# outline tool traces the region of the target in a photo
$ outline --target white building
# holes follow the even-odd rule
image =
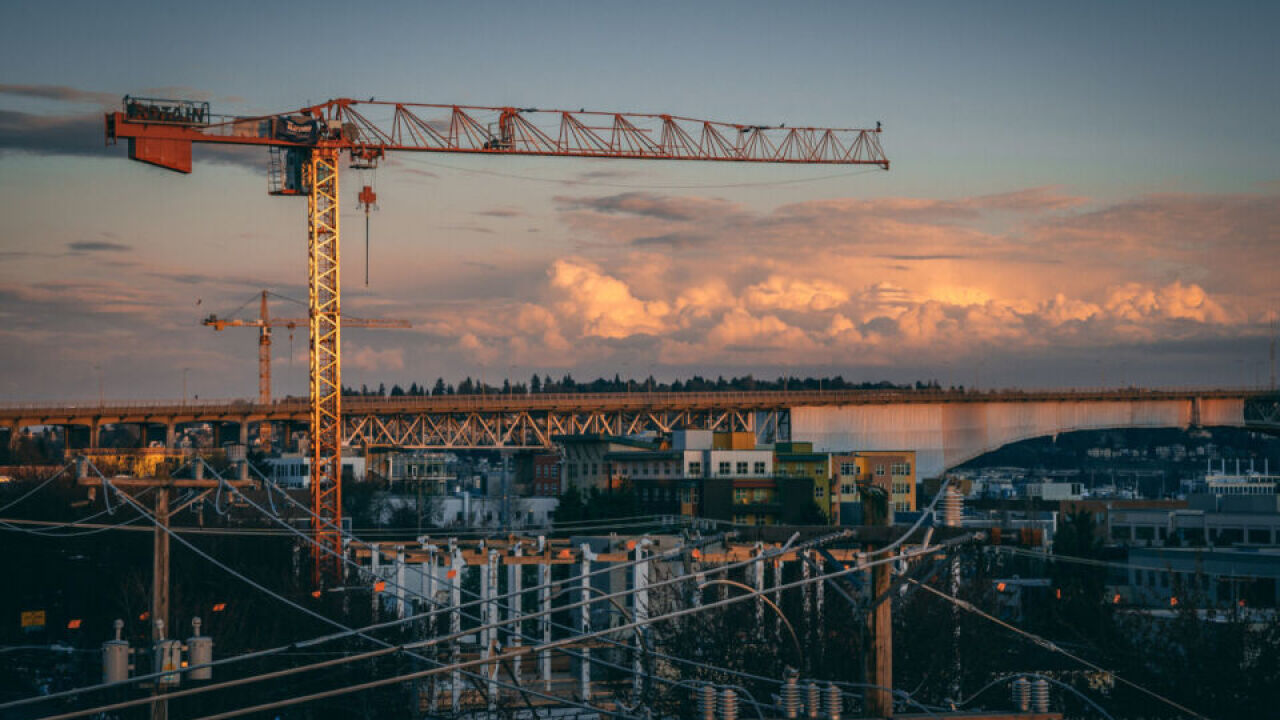
[[[281,487],[290,488],[309,488],[311,458],[296,454],[286,454],[276,458],[267,458],[266,463],[270,469],[269,476],[271,480]],[[342,472],[344,477],[360,482],[366,479],[366,465],[365,458],[356,456],[343,456],[342,461]]]

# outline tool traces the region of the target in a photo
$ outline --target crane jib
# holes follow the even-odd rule
[[[107,142],[128,138],[133,159],[181,172],[190,172],[191,142],[260,145],[304,156],[317,149],[328,148],[348,152],[354,166],[371,167],[389,151],[445,152],[452,153],[808,164],[860,164],[889,169],[889,162],[880,143],[881,125],[862,129],[726,123],[662,114],[616,113],[438,105],[333,100],[297,111],[254,117],[211,116],[206,108],[183,101],[148,101],[129,99],[124,110],[106,116]]]

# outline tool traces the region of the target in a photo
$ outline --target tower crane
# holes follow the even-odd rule
[[[272,402],[271,379],[271,359],[272,327],[287,327],[291,332],[296,327],[309,325],[308,318],[283,318],[270,316],[268,308],[268,290],[261,291],[259,317],[254,320],[228,319],[211,314],[202,321],[203,325],[211,327],[216,331],[220,331],[227,327],[259,327],[258,375],[259,379],[259,403],[266,404]],[[367,319],[347,316],[342,318],[342,324],[349,327],[372,328],[410,328],[411,324],[407,320],[397,319]],[[264,439],[269,435],[264,431],[263,435]]]
[[[374,168],[387,152],[461,153],[491,156],[553,156],[653,160],[847,165],[890,166],[879,139],[881,125],[864,129],[728,123],[692,119],[678,115],[552,110],[503,106],[490,107],[336,99],[288,112],[250,117],[212,115],[207,102],[124,97],[123,108],[104,115],[106,142],[127,140],[130,159],[183,173],[191,172],[193,143],[268,147],[268,193],[308,198],[309,336],[312,499],[315,538],[314,579],[318,585],[341,570],[341,401],[339,243],[339,161],[344,152],[354,168]],[[366,185],[359,200],[366,208],[376,198]]]

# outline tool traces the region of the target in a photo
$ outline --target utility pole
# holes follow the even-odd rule
[[[152,594],[149,615],[152,626],[153,643],[158,647],[164,636],[165,629],[174,627],[169,623],[170,587],[170,547],[169,526],[171,516],[202,500],[222,483],[238,488],[252,487],[254,483],[248,480],[222,480],[204,477],[204,463],[197,458],[193,464],[193,478],[173,478],[168,468],[161,465],[154,477],[112,477],[109,482],[121,491],[151,489],[156,493],[153,509],[155,529],[153,536],[153,575]],[[162,698],[165,687],[164,678],[156,678],[153,687],[153,695],[158,699],[151,704],[151,720],[167,720],[167,701]],[[86,458],[78,460],[77,484],[95,490],[100,482],[100,478],[88,476]],[[190,488],[202,491],[174,507],[170,507],[170,491],[174,488]],[[165,669],[157,666],[154,671],[160,672]]]
[[[170,591],[169,562],[169,484],[157,484],[154,508],[155,526],[153,538],[153,580],[151,610],[151,616],[153,632],[153,643],[158,643],[163,640],[163,628],[172,626],[168,623]],[[151,720],[167,720],[167,700],[161,699],[151,704]],[[158,679],[154,684],[153,693],[159,697],[164,691],[164,685]],[[161,477],[157,477],[158,481],[166,480],[168,475],[167,471],[161,471]]]
[[[881,562],[871,568],[871,601],[874,608],[867,614],[867,630],[871,646],[864,651],[865,679],[869,686],[866,690],[866,713],[869,717],[891,718],[893,714],[893,698],[889,688],[893,688],[892,647],[892,599],[886,596],[890,591],[891,563]],[[862,492],[866,526],[893,526],[893,513],[890,475],[874,476],[873,483]]]

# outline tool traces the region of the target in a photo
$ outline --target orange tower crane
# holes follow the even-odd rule
[[[105,115],[106,141],[128,140],[129,158],[186,174],[192,170],[192,143],[266,146],[270,152],[268,190],[271,194],[305,196],[308,200],[309,299],[312,500],[316,543],[314,571],[317,585],[341,570],[341,401],[339,243],[339,159],[346,152],[352,167],[371,168],[389,151],[477,154],[491,156],[557,156],[632,159],[876,166],[886,170],[890,165],[879,140],[880,124],[870,129],[769,126],[706,121],[673,115],[551,110],[511,107],[487,107],[336,99],[290,112],[252,117],[212,116],[207,102],[124,97],[123,109]],[[372,190],[362,194],[362,205],[373,202]]]
[[[268,307],[268,291],[264,289],[261,293],[259,318],[254,320],[228,319],[220,318],[215,314],[210,315],[202,321],[203,325],[213,327],[215,331],[220,331],[227,327],[259,327],[259,402],[263,404],[272,402],[271,379],[271,361],[272,327],[287,327],[290,331],[299,326],[308,326],[309,320],[305,318],[288,318],[270,317]],[[344,316],[341,323],[349,327],[370,328],[395,328],[404,329],[412,327],[409,321],[400,319],[368,319]]]

